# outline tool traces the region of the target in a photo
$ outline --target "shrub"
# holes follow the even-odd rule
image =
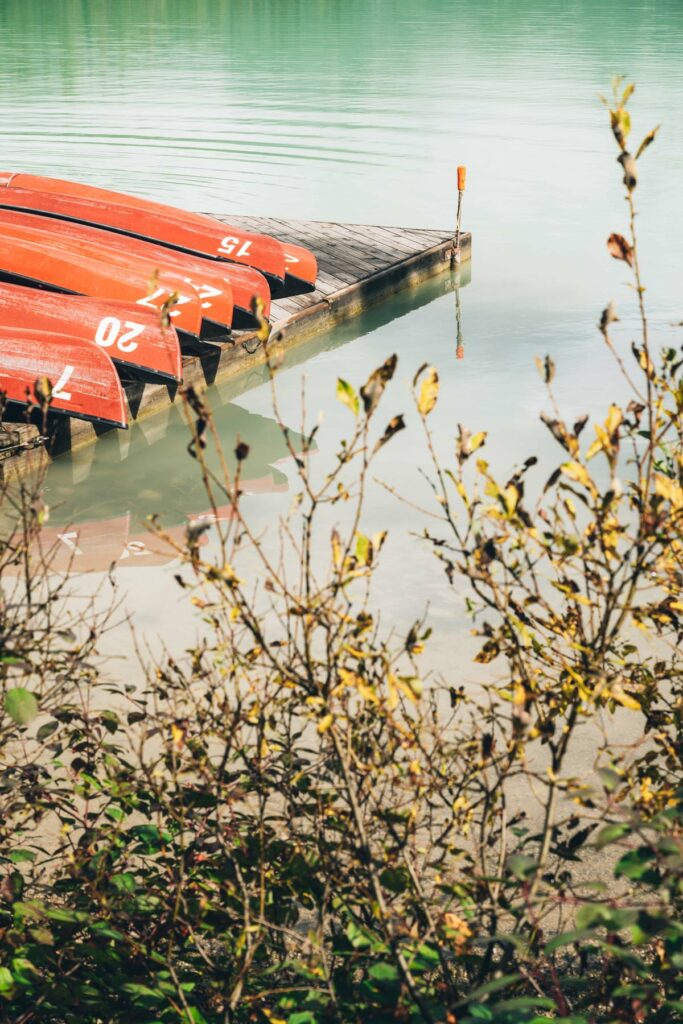
[[[253,533],[242,509],[240,481],[249,446],[238,441],[231,473],[208,409],[195,392],[186,394],[194,454],[215,514],[215,546],[199,545],[206,522],[189,524],[177,582],[203,617],[203,638],[185,660],[161,659],[142,694],[112,687],[91,663],[89,649],[66,648],[51,625],[35,658],[4,663],[3,794],[0,1003],[7,1021],[162,1022],[445,1022],[670,1022],[683,1018],[681,709],[681,521],[683,502],[681,353],[650,347],[635,229],[637,162],[655,133],[629,154],[629,88],[617,81],[609,113],[624,178],[630,225],[628,236],[611,235],[608,251],[632,269],[642,335],[626,357],[613,337],[616,310],[607,305],[598,327],[632,393],[627,407],[612,405],[586,446],[586,418],[565,422],[552,396],[553,361],[541,362],[553,411],[543,419],[560,447],[560,461],[533,504],[525,493],[533,459],[525,459],[505,483],[495,479],[482,453],[487,437],[460,426],[453,465],[438,462],[428,420],[438,397],[438,373],[424,366],[414,378],[415,402],[425,430],[435,502],[424,537],[451,583],[468,587],[482,664],[496,661],[497,678],[480,694],[423,678],[419,665],[430,628],[419,620],[402,637],[381,627],[370,589],[387,534],[363,534],[363,501],[376,454],[405,427],[400,414],[378,422],[397,358],[391,357],[358,389],[340,380],[336,396],[349,408],[352,426],[330,473],[318,482],[306,459],[318,428],[306,429],[295,457],[301,488],[275,548]],[[575,777],[566,765],[581,725],[618,713],[640,716],[646,740],[628,749],[607,735],[592,770]],[[30,651],[33,620],[16,615],[4,629],[8,650]],[[216,448],[221,471],[208,466],[206,447]],[[323,536],[329,556],[324,565],[313,554]],[[541,817],[525,813],[531,798],[540,799]],[[233,510],[227,522],[216,514],[227,502]]]

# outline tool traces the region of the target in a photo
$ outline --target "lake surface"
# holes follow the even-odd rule
[[[558,396],[570,412],[601,411],[619,390],[595,326],[601,307],[614,297],[628,338],[630,297],[622,266],[606,257],[605,238],[626,225],[613,144],[598,96],[618,72],[637,82],[633,131],[638,137],[662,121],[658,142],[642,160],[639,193],[642,255],[655,331],[663,339],[682,318],[680,250],[683,166],[683,3],[679,0],[491,0],[363,0],[244,0],[59,0],[8,0],[0,5],[0,131],[3,169],[41,172],[149,195],[187,208],[281,217],[441,227],[454,223],[456,164],[469,166],[463,225],[474,233],[472,280],[460,293],[466,358],[455,359],[455,298],[450,274],[405,293],[309,346],[308,360],[286,368],[278,378],[282,416],[296,430],[303,372],[312,416],[326,410],[314,459],[323,473],[351,415],[333,399],[338,375],[358,384],[392,351],[399,354],[399,369],[386,397],[386,413],[409,410],[408,380],[425,359],[439,367],[443,394],[432,418],[438,442],[448,454],[458,421],[489,432],[491,461],[503,471],[527,455],[552,452],[536,417],[545,402],[533,357],[550,351],[558,366]],[[182,531],[185,517],[204,510],[181,419],[174,411],[54,464],[47,480],[55,534],[79,523],[88,544],[79,549],[73,537],[60,541],[74,564],[91,573],[78,585],[88,589],[112,560],[137,629],[188,643],[196,626],[172,583],[174,563],[150,550],[143,517],[162,510],[170,527]],[[378,487],[369,498],[367,531],[390,525],[392,542],[376,596],[387,623],[404,624],[429,603],[436,630],[430,664],[468,673],[468,623],[413,534],[421,518]],[[271,524],[290,502],[295,483],[261,375],[254,374],[211,394],[221,432],[228,448],[237,434],[251,444],[248,508],[258,526]],[[413,493],[426,455],[419,431],[412,429],[386,448],[377,472],[405,493]]]

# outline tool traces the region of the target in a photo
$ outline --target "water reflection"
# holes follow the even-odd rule
[[[189,433],[180,403],[166,411],[131,425],[130,431],[107,434],[98,443],[57,459],[48,470],[46,500],[50,508],[50,521],[43,531],[43,551],[48,552],[51,569],[62,572],[108,572],[113,566],[126,569],[166,565],[175,560],[175,553],[144,529],[147,516],[159,512],[168,537],[181,544],[189,521],[212,516],[196,462],[186,453]],[[288,477],[280,466],[302,450],[302,436],[290,423],[286,424],[287,440],[274,416],[251,412],[233,400],[241,394],[262,387],[269,376],[265,367],[212,386],[207,394],[219,435],[223,440],[228,471],[233,474],[237,465],[233,449],[238,438],[248,443],[250,451],[241,474],[241,490],[245,496],[285,494],[289,488]],[[349,323],[325,335],[309,339],[287,353],[280,373],[286,373],[324,351],[332,352],[453,291],[456,297],[456,333],[458,346],[462,340],[460,290],[470,282],[470,266],[466,264],[449,273],[443,274],[404,294],[399,301],[379,304],[358,322]],[[222,518],[232,514],[228,504],[217,511]],[[209,462],[215,470],[219,467],[209,445]],[[308,455],[314,456],[317,450],[315,439]]]

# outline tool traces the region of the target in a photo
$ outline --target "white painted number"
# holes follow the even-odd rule
[[[183,279],[189,284],[193,286],[202,300],[210,300],[222,294],[222,290],[211,286],[207,284],[198,284],[188,277]],[[202,301],[202,308],[206,309],[210,308],[212,304],[211,301]]]
[[[155,309],[161,308],[156,305],[156,300],[161,299],[165,301],[168,297],[168,291],[164,288],[159,288],[147,296],[137,300],[137,304],[143,305]],[[176,307],[187,303],[191,301],[191,296],[180,295],[174,304]],[[176,309],[168,313],[170,318],[180,315],[180,311]]]
[[[99,323],[95,337],[95,341],[100,347],[108,348],[116,343],[117,348],[124,353],[132,352],[138,347],[138,343],[133,340],[141,334],[145,329],[144,325],[129,321],[122,322],[116,317],[105,317]]]
[[[166,300],[168,294],[166,288],[158,288],[148,295],[137,300],[137,304],[147,306],[154,309],[158,309],[156,302],[160,299]]]
[[[57,535],[59,540],[70,550],[76,555],[84,554],[77,543],[78,539],[78,534],[75,530],[71,532],[59,534]]]
[[[53,388],[52,393],[52,397],[67,401],[71,400],[71,393],[63,390],[74,372],[74,366],[66,366],[55,386]]]
[[[234,253],[236,257],[239,257],[248,255],[251,243],[250,241],[245,241],[240,246],[241,238],[233,236],[227,236],[222,239],[218,249],[218,253],[223,253],[230,256]],[[235,253],[236,246],[240,247]]]
[[[131,557],[131,555],[137,557],[146,555],[150,553],[143,541],[129,541],[126,545],[121,555],[119,560],[123,560]]]

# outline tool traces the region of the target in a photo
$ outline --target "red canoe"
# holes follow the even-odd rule
[[[128,302],[59,294],[8,284],[0,284],[0,326],[64,334],[94,343],[105,350],[115,364],[122,370],[151,379],[177,381],[182,380],[182,362],[177,333],[172,326],[164,327],[158,313]]]
[[[208,230],[203,226],[168,214],[142,210],[122,204],[61,195],[57,193],[7,187],[0,188],[1,196],[0,205],[101,227],[197,255],[254,267],[265,275],[272,289],[279,291],[284,286],[285,270],[285,255],[281,244],[271,237],[232,232],[225,224],[219,232],[213,226]]]
[[[105,260],[57,246],[46,247],[45,238],[29,240],[24,230],[23,237],[15,237],[16,229],[4,228],[0,233],[0,279],[32,286],[102,298],[126,300],[151,309],[161,309],[169,300],[176,299],[169,314],[175,328],[195,337],[199,337],[202,329],[201,301],[195,289],[184,282],[178,273],[164,272],[151,281],[148,264],[130,257],[126,266],[116,266]]]
[[[268,236],[254,235],[239,228],[231,227],[207,215],[190,212],[143,198],[66,180],[17,172],[0,172],[0,185],[10,189],[26,190],[76,200],[90,200],[103,204],[135,210],[144,218],[157,216],[181,221],[185,225],[195,227],[200,234],[204,231],[206,248],[195,251],[254,266],[269,273],[274,271],[256,262],[259,246]],[[284,252],[285,266],[273,277],[282,278],[286,272],[285,291],[290,294],[315,288],[317,273],[317,262],[315,256],[303,247],[284,242],[280,243]],[[177,245],[177,241],[165,239],[160,235],[149,235],[146,229],[130,232]],[[56,211],[58,216],[72,216],[61,211]],[[187,244],[181,243],[179,247],[188,248]]]
[[[107,353],[90,342],[66,335],[0,326],[0,389],[6,396],[8,401],[22,405],[36,402],[35,385],[37,380],[48,378],[52,386],[50,410],[108,426],[127,427],[125,396],[115,368]]]
[[[237,318],[231,317],[234,326],[253,325],[252,307],[254,298],[259,297],[263,305],[262,312],[267,319],[270,309],[271,296],[267,280],[257,269],[236,264],[218,263],[212,259],[178,251],[162,245],[130,236],[115,233],[105,228],[41,215],[35,212],[27,213],[19,209],[0,206],[0,216],[5,223],[29,225],[53,232],[55,238],[66,237],[106,247],[109,252],[128,254],[152,261],[159,269],[163,267],[180,272],[199,291],[206,318],[231,326],[227,309],[216,309],[216,294],[225,293],[227,284],[234,308],[238,313]]]
[[[200,299],[203,324],[201,336],[218,340],[226,340],[232,320],[233,310],[232,292],[228,283],[217,270],[217,264],[208,262],[211,268],[208,273],[196,274],[190,280],[184,268],[177,267],[173,259],[165,261],[162,254],[171,250],[160,249],[160,259],[156,260],[110,245],[109,240],[117,237],[108,232],[87,226],[62,222],[13,210],[0,210],[0,237],[26,240],[52,251],[64,251],[101,261],[111,266],[115,271],[135,269],[144,276],[148,284],[160,273],[170,275],[178,282],[179,308],[182,303],[182,296],[188,287],[196,292]],[[181,314],[174,310],[171,315],[180,318]]]

